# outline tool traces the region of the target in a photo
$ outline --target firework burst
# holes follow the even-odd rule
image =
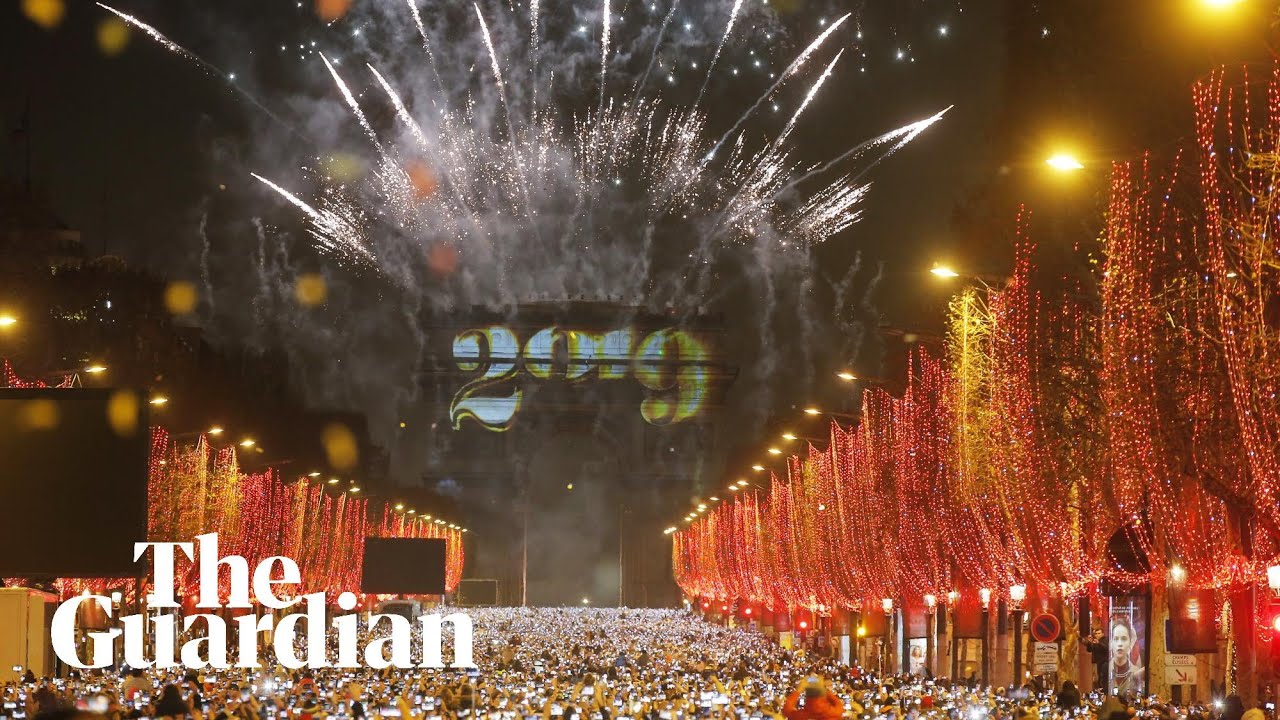
[[[472,5],[468,23],[476,53],[440,53],[442,29],[424,21],[448,14],[443,10],[424,13],[410,0],[400,21],[422,41],[420,72],[368,65],[353,71],[322,58],[338,92],[377,158],[374,170],[356,181],[317,169],[307,170],[309,193],[286,190],[299,180],[253,176],[304,214],[317,248],[341,262],[374,269],[403,283],[464,282],[506,302],[559,297],[617,298],[632,303],[699,301],[709,268],[726,248],[748,246],[774,252],[795,252],[828,239],[858,221],[866,171],[937,121],[942,113],[871,139],[820,164],[798,161],[789,141],[842,57],[825,46],[849,16],[840,17],[807,45],[722,135],[712,135],[703,104],[721,58],[744,19],[744,0],[728,2],[696,98],[684,108],[647,89],[679,2],[653,12],[654,22],[638,34],[653,45],[642,73],[630,83],[611,75],[627,26],[609,0],[599,0],[596,42],[587,57],[594,57],[598,95],[569,109],[557,97],[556,52],[571,52],[549,39],[567,30],[556,25],[565,18],[541,17],[542,3]],[[781,129],[767,137],[743,129],[765,102],[776,102],[786,82],[807,77],[810,85]],[[458,251],[466,278],[442,279],[404,268],[405,258],[422,257],[443,243]],[[107,8],[169,49],[216,72],[214,67],[132,16]],[[374,127],[366,113],[374,102],[394,109],[395,128]],[[357,97],[348,82],[367,83],[378,95]],[[810,61],[825,54],[828,58],[818,69]]]

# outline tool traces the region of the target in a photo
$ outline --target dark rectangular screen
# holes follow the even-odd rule
[[[361,584],[361,592],[367,594],[445,595],[446,540],[441,539],[405,538],[371,538],[365,538]]]
[[[16,551],[0,553],[0,576],[133,577],[138,568],[133,562],[133,543],[146,541],[149,434],[145,396],[135,391],[92,389],[0,389],[0,504],[6,518],[0,524],[0,546]]]
[[[460,582],[458,592],[458,604],[465,607],[488,606],[493,606],[497,604],[497,581],[492,579],[467,579]]]

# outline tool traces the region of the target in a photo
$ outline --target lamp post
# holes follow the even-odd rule
[[[936,674],[934,665],[936,656],[937,634],[937,628],[935,623],[937,604],[937,597],[932,594],[924,594],[923,599],[926,610],[926,647],[925,666],[930,674]]]
[[[981,667],[982,683],[985,687],[990,685],[990,611],[991,589],[983,588],[978,592],[982,606],[981,639]]]
[[[884,648],[881,654],[882,674],[892,673],[894,669],[893,661],[897,654],[893,642],[894,610],[894,601],[890,598],[884,598],[881,602],[882,609],[886,616],[884,639]]]
[[[1010,587],[1011,612],[1014,628],[1013,669],[1015,686],[1019,685],[1024,678],[1023,663],[1023,612],[1022,605],[1026,595],[1026,586],[1022,584],[1017,584]]]

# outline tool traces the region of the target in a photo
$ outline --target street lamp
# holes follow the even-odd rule
[[[1057,153],[1046,159],[1046,164],[1055,171],[1064,173],[1073,172],[1084,169],[1084,165],[1072,153]]]
[[[1010,587],[1010,599],[1015,605],[1024,602],[1026,595],[1026,584],[1017,584]]]
[[[756,464],[752,466],[752,470],[758,472],[762,472],[766,469],[765,468],[762,464]]]
[[[166,405],[169,401],[168,397],[162,396],[155,396],[149,400],[149,404],[159,407]]]
[[[245,438],[239,443],[240,447],[248,449],[256,445],[256,441],[250,438]]]
[[[16,317],[8,314],[0,314],[0,329],[7,329],[17,324],[18,321]]]
[[[223,431],[223,428],[219,426],[214,426],[209,429],[207,434],[214,436],[222,435]]]
[[[937,277],[947,279],[951,279],[959,277],[959,273],[953,269],[944,265],[936,264],[931,268],[930,272]]]
[[[94,364],[86,367],[83,371],[89,374],[99,374],[103,373],[107,370],[106,366]]]
[[[781,455],[783,451],[775,447],[771,447],[767,449],[768,453],[772,455]]]

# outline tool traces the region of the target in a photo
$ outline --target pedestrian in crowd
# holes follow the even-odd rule
[[[843,704],[838,697],[828,691],[821,678],[817,676],[811,676],[805,679],[804,683],[787,697],[782,714],[789,720],[839,720],[844,714]]]
[[[1239,695],[1233,694],[1225,697],[1222,710],[1218,720],[1242,720],[1245,710],[1242,700]]]
[[[192,705],[183,697],[178,686],[174,684],[167,684],[162,687],[160,699],[155,703],[155,718],[167,718],[171,720],[184,720],[188,715],[197,720],[203,720],[200,708]]]
[[[1082,699],[1079,691],[1071,680],[1066,680],[1057,693],[1056,698],[1056,707],[1065,710],[1072,710],[1080,707]]]
[[[1259,708],[1251,708],[1243,713],[1242,720],[1266,720],[1266,717],[1263,711]]]
[[[1108,669],[1110,662],[1110,654],[1109,643],[1101,629],[1096,629],[1086,638],[1081,639],[1082,643],[1089,651],[1095,670],[1095,676],[1094,687],[1105,692],[1108,690]]]
[[[127,700],[133,700],[139,695],[149,695],[153,693],[154,687],[151,681],[140,667],[131,669],[121,687],[121,695]]]

